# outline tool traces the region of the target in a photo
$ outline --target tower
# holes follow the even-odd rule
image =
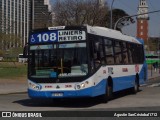
[[[145,42],[146,43],[148,39],[148,25],[149,15],[148,14],[144,14],[142,13],[147,13],[148,11],[148,6],[146,0],[140,0],[138,8],[138,14],[143,14],[141,15],[139,15],[137,18],[137,37],[143,39]]]

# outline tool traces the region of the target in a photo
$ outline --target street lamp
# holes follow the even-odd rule
[[[112,0],[111,6],[110,9],[111,9],[110,12],[110,27],[112,30],[112,18],[113,14],[112,11],[114,0]]]
[[[158,63],[159,73],[160,75],[160,38],[158,41]]]
[[[141,15],[154,13],[159,12],[160,12],[160,10],[155,10],[157,11],[153,11],[140,14],[137,14],[129,16],[130,15],[122,17],[118,19],[116,23],[115,22],[114,30],[116,30],[117,26],[120,21],[124,19],[133,17]]]

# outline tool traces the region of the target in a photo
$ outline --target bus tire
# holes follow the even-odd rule
[[[110,100],[112,98],[113,94],[113,87],[111,85],[107,85],[106,88],[105,94],[103,95],[102,96],[102,101],[103,103],[107,103],[109,99]]]
[[[132,89],[132,93],[135,94],[139,91],[139,77],[140,76],[136,75],[135,84],[134,82],[134,87]]]

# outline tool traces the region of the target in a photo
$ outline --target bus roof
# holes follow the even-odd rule
[[[115,39],[119,39],[125,41],[132,42],[140,44],[143,44],[143,40],[135,38],[135,37],[130,36],[122,34],[121,32],[116,30],[110,29],[104,27],[92,26],[88,26],[87,24],[87,31],[88,33],[102,36],[111,38]]]
[[[111,29],[104,27],[94,26],[84,25],[82,26],[62,26],[50,27],[43,29],[39,29],[31,31],[32,33],[45,31],[56,30],[71,29],[82,29],[80,28],[85,29],[83,28],[87,29],[87,32],[91,34],[98,35],[106,37],[120,40],[124,41],[131,42],[139,44],[144,44],[144,41],[141,39],[140,39],[130,36],[123,34],[119,31]]]

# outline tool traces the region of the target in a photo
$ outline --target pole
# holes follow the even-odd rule
[[[112,23],[113,11],[112,11],[114,0],[112,0],[111,6],[110,10],[111,8],[110,15],[110,27],[112,30]]]
[[[30,14],[31,12],[30,19],[31,17],[30,25],[32,31],[34,28],[34,0],[31,0],[31,5]]]
[[[160,38],[158,41],[158,59],[159,57],[158,63],[159,73],[160,75]]]
[[[146,12],[148,13],[137,14],[129,16],[125,16],[118,19],[116,23],[115,22],[114,30],[116,30],[118,23],[123,19],[137,16],[141,15],[154,13],[159,12],[160,12],[160,10],[155,10],[157,11]]]

